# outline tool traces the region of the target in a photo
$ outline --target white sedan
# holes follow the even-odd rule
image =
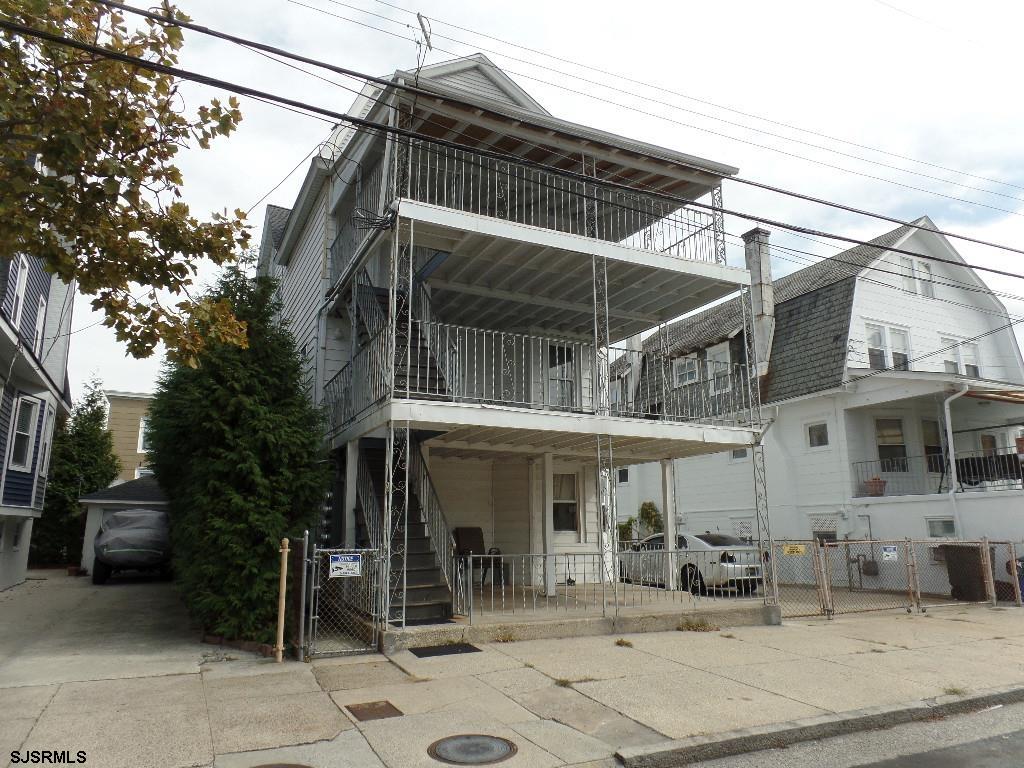
[[[728,534],[706,532],[701,534],[681,533],[677,534],[677,547],[671,551],[666,551],[664,534],[656,534],[634,543],[627,550],[620,552],[620,574],[625,581],[642,584],[665,585],[666,557],[674,558],[678,574],[678,589],[700,594],[712,590],[731,590],[743,594],[753,594],[762,582],[762,565],[758,548]]]

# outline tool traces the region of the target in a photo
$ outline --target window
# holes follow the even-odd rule
[[[736,462],[744,460],[747,456],[747,448],[739,448],[737,449],[733,449],[730,453],[730,462]]]
[[[920,261],[917,264],[917,271],[920,291],[922,295],[928,298],[935,298],[932,268],[930,264],[926,262]]]
[[[148,452],[151,448],[151,443],[148,431],[148,419],[144,417],[140,419],[139,427],[138,448],[138,453],[143,453]]]
[[[576,474],[553,474],[553,526],[555,531],[578,532],[578,507]]]
[[[572,408],[575,403],[575,364],[573,347],[565,345],[552,344],[548,345],[548,382],[549,404],[555,407],[564,408]]]
[[[629,482],[629,470],[627,466],[622,468],[618,469],[618,483],[624,484]]]
[[[38,303],[33,342],[33,350],[37,358],[41,357],[43,345],[45,320],[47,304],[44,299],[40,298]]]
[[[32,458],[32,450],[34,446],[34,437],[38,405],[36,401],[25,398],[19,398],[16,406],[13,442],[10,457],[10,468],[19,471],[29,471]]]
[[[866,324],[866,336],[868,351],[868,362],[871,369],[878,370],[886,368],[886,353],[885,330],[882,326],[871,324]]]
[[[902,278],[902,282],[903,290],[910,293],[916,293],[916,280],[913,260],[907,257],[900,257],[900,270]]]
[[[140,467],[135,468],[134,475],[135,479],[138,479],[142,477],[151,476],[155,473],[152,470],[146,467]]]
[[[745,543],[738,537],[726,534],[706,532],[703,534],[698,534],[694,537],[711,546],[715,547],[722,546],[743,546]]]
[[[686,385],[697,381],[699,377],[699,368],[696,356],[691,354],[684,357],[673,359],[673,378],[674,386],[678,387]]]
[[[942,473],[944,469],[944,454],[940,430],[938,421],[933,420],[922,420],[922,438],[927,471],[933,473]]]
[[[829,440],[827,423],[816,423],[807,426],[807,440],[809,448],[820,448],[829,446]]]
[[[888,327],[873,323],[866,323],[866,339],[869,367],[874,370],[882,370],[890,367],[896,370],[910,370],[910,337],[908,331],[900,328]]]
[[[49,407],[46,408],[45,419],[41,439],[42,441],[40,449],[39,469],[38,475],[45,478],[48,474],[48,470],[50,457],[50,447],[51,443],[54,418],[54,411]]]
[[[881,472],[908,472],[907,454],[902,423],[902,419],[876,419],[876,440]]]
[[[707,349],[707,357],[706,362],[708,379],[710,380],[712,394],[730,390],[730,354],[728,341]]]
[[[965,343],[951,337],[941,337],[941,348],[944,352],[944,369],[946,373],[955,374],[962,374],[974,378],[981,378],[979,355],[979,346],[974,343]]]
[[[955,524],[953,518],[931,518],[926,520],[928,535],[931,538],[950,538],[955,537]]]
[[[890,329],[890,334],[892,365],[893,369],[906,371],[910,369],[909,361],[910,357],[909,335],[906,330],[894,329]]]
[[[820,544],[824,544],[830,542],[837,542],[837,534],[835,530],[817,530],[812,532],[812,538]]]
[[[996,455],[998,451],[996,436],[992,434],[981,434],[979,439],[982,452],[985,457],[991,457]]]
[[[11,312],[11,320],[16,329],[20,326],[27,284],[28,268],[28,260],[23,256],[18,259],[16,275],[13,276],[13,281],[15,285],[15,292]],[[12,261],[9,269],[14,272],[16,262]],[[9,272],[9,281],[11,281],[11,277]]]

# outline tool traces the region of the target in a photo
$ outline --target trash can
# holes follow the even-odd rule
[[[979,545],[957,544],[944,544],[939,547],[944,556],[952,598],[959,601],[972,602],[984,602],[988,600],[984,568],[982,562],[982,551]]]

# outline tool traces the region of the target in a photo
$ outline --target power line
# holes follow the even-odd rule
[[[504,69],[507,73],[619,108],[733,141],[853,175],[898,186],[902,188],[1012,215],[1024,217],[1024,213],[948,194],[837,165],[764,144],[744,139],[707,128],[687,123],[633,106],[594,95],[562,84],[510,69]],[[409,39],[378,27],[351,19],[318,7],[308,5],[297,0],[286,0],[291,3],[336,18],[404,39]],[[837,153],[860,160],[946,183],[956,183],[948,180],[874,161],[816,145],[811,145],[823,150]],[[542,69],[589,83],[594,81],[530,62],[525,62]],[[1020,201],[1022,198],[966,185],[958,184],[966,188]],[[380,15],[336,0],[326,0],[331,3],[373,15]],[[459,53],[434,45],[433,49],[458,57]],[[600,83],[594,84],[614,90],[622,90]],[[800,140],[779,136],[788,140],[806,144]],[[396,20],[381,16],[392,23],[402,24]],[[507,54],[499,54],[511,59],[523,61]],[[723,120],[712,116],[701,115],[714,120]],[[693,112],[674,105],[675,109]],[[746,129],[757,130],[749,126],[740,126]],[[778,136],[764,131],[759,132],[774,136]],[[733,179],[742,183],[743,179]]]
[[[646,81],[637,79],[592,65],[588,65],[541,50],[456,24],[452,22],[432,16],[432,20],[455,29],[554,60],[655,90],[718,109],[831,141],[867,150],[891,157],[994,184],[1024,190],[1024,186],[979,175],[941,165],[909,156],[889,151],[833,135],[755,114],[697,97]],[[376,2],[411,15],[415,12],[386,0],[376,0]],[[494,52],[498,55],[509,56],[503,53]]]
[[[471,149],[477,154],[552,171],[561,176],[592,185],[597,183],[632,192],[638,189],[624,184],[599,180],[584,174],[549,166],[514,155],[481,148],[474,148],[430,136],[406,129],[378,123],[275,94],[176,67],[172,67],[16,23],[0,19],[0,28],[24,36],[35,37],[181,79],[188,80],[245,96],[261,98],[329,117],[361,127],[408,138],[426,140],[438,145],[462,150]],[[745,212],[712,205],[653,190],[649,195],[683,206],[689,206],[761,223],[778,228],[875,248],[960,267],[965,267],[1024,280],[1024,275],[1004,270],[961,262],[889,246],[880,246],[868,241],[766,218]],[[583,192],[579,197],[626,209],[629,207],[598,199]]]
[[[437,94],[423,88],[369,75],[323,61],[196,24],[171,18],[112,0],[94,0],[104,5],[114,7],[164,23],[178,26],[229,41],[277,61],[282,64],[341,88],[355,92],[353,89],[314,73],[268,55],[272,54],[329,70],[350,78],[407,91],[432,98],[438,98]],[[897,224],[933,232],[945,236],[1024,255],[1024,249],[1017,248],[931,227],[926,227],[892,217],[742,178],[730,177],[734,181],[765,189],[780,194]],[[475,109],[478,105],[456,98],[445,97],[448,102]],[[293,0],[288,1],[332,16],[329,12]],[[503,153],[505,158],[524,163],[524,159]],[[492,110],[506,117],[513,117],[496,110]],[[527,142],[536,147],[541,148],[537,143]],[[371,98],[381,104],[381,99]],[[1012,211],[1005,212],[1019,215]]]

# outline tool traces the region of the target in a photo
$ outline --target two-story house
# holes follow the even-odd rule
[[[1024,539],[1024,455],[1024,367],[1014,332],[1015,319],[951,245],[926,216],[872,240],[874,247],[858,246],[776,280],[756,316],[765,340],[767,364],[762,383],[766,419],[771,421],[764,438],[772,533],[777,538],[962,538]],[[746,449],[678,461],[676,472],[679,526],[748,536],[753,519],[750,461]],[[742,353],[741,307],[730,301],[675,323],[669,334],[675,385],[707,378],[706,361]],[[630,467],[619,480],[619,517],[634,515],[643,500],[660,498],[656,467]],[[768,233],[748,237],[747,250],[767,249]]]
[[[16,254],[0,266],[0,455],[4,458],[0,477],[0,590],[19,583],[25,578],[33,521],[41,515],[46,486],[51,443],[56,419],[70,413],[70,399],[67,366],[74,288],[46,272],[39,258]]]
[[[483,56],[476,55],[410,72],[396,72],[387,84],[368,85],[350,111],[399,132],[338,128],[328,145],[333,151],[313,159],[292,208],[268,207],[258,269],[279,278],[284,315],[305,358],[311,396],[329,412],[329,444],[336,468],[334,491],[320,534],[320,544],[378,551],[387,571],[379,588],[383,614],[391,622],[443,620],[452,614],[459,555],[482,556],[492,549],[522,556],[511,579],[548,594],[564,584],[613,578],[615,467],[652,461],[671,474],[672,459],[744,447],[756,439],[759,415],[742,393],[750,381],[743,366],[723,367],[715,373],[735,393],[731,401],[668,400],[661,385],[627,392],[612,387],[611,371],[626,368],[652,382],[666,369],[661,358],[626,346],[626,341],[750,285],[749,271],[726,265],[721,216],[688,200],[721,206],[721,183],[735,168],[555,118]],[[567,571],[568,553],[593,555]]]
[[[152,470],[147,467],[149,446],[146,426],[149,409],[153,394],[146,393],[106,390],[104,394],[107,401],[107,428],[112,437],[114,452],[118,459],[120,467],[118,476],[115,482],[125,482],[152,474]]]

